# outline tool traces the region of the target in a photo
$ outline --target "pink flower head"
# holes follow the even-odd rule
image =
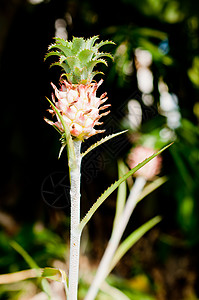
[[[56,107],[59,111],[63,118],[65,123],[68,127],[72,136],[81,140],[86,139],[98,133],[104,132],[106,130],[98,130],[94,129],[94,126],[103,124],[103,122],[99,122],[99,119],[103,116],[107,115],[110,111],[105,112],[100,114],[100,111],[107,108],[111,105],[109,104],[101,106],[108,98],[106,97],[106,93],[102,94],[100,98],[96,96],[96,92],[99,86],[102,84],[103,80],[101,80],[97,83],[98,82],[94,82],[87,84],[72,84],[63,79],[62,84],[60,91],[52,82],[57,102],[53,94],[53,101]],[[46,119],[45,118],[46,122],[57,127],[60,131],[64,133],[64,129],[60,120],[56,113],[52,109],[48,111],[53,115],[55,114],[57,118],[57,122],[53,122]]]
[[[155,151],[153,149],[142,146],[138,146],[134,148],[133,148],[128,156],[128,157],[127,161],[129,166],[131,169],[138,165],[141,162],[147,158],[154,154]],[[162,158],[158,155],[145,165],[142,167],[137,171],[136,170],[135,176],[138,176],[143,177],[148,180],[151,180],[154,176],[159,174],[161,167]]]

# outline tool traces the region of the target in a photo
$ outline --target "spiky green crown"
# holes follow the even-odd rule
[[[111,41],[101,41],[100,43],[96,43],[96,40],[100,38],[98,36],[94,36],[89,39],[78,38],[74,37],[72,41],[66,41],[63,39],[55,38],[56,42],[50,45],[48,49],[50,51],[46,54],[45,59],[51,56],[59,56],[59,61],[51,64],[51,66],[59,66],[63,68],[68,81],[73,84],[77,84],[79,83],[86,84],[90,83],[95,75],[100,73],[103,74],[102,72],[96,71],[93,70],[97,64],[102,63],[107,66],[107,61],[102,57],[108,57],[113,59],[113,56],[109,53],[103,52],[99,52],[99,48],[105,45],[110,44],[116,44]]]

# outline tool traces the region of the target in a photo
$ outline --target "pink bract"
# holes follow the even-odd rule
[[[99,97],[96,96],[97,88],[102,84],[103,80],[101,80],[97,83],[98,82],[93,82],[86,85],[82,84],[71,84],[64,80],[61,83],[61,88],[59,91],[53,83],[51,83],[58,101],[57,102],[53,94],[52,98],[54,103],[56,107],[59,111],[63,118],[65,123],[68,127],[72,136],[76,138],[81,140],[86,139],[98,133],[104,132],[106,130],[96,130],[94,126],[103,124],[103,122],[99,122],[99,119],[103,116],[107,115],[110,111],[105,112],[100,114],[101,111],[107,108],[111,105],[109,104],[101,106],[108,98],[106,97],[106,93],[104,93]],[[55,122],[45,119],[48,124],[56,126],[60,131],[64,133],[64,129],[60,120],[56,113],[53,109],[48,110],[52,115],[56,115],[57,121]]]

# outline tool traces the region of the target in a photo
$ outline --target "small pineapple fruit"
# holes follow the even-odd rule
[[[96,125],[104,124],[98,120],[103,116],[107,115],[111,111],[107,111],[101,114],[99,113],[110,106],[110,104],[100,106],[107,100],[106,93],[104,93],[99,97],[96,96],[96,92],[99,86],[102,84],[103,80],[100,80],[98,83],[93,81],[93,77],[101,72],[92,70],[99,63],[107,64],[106,60],[101,57],[108,57],[113,58],[111,54],[102,52],[99,52],[99,48],[107,44],[115,44],[110,41],[103,41],[97,44],[95,43],[99,36],[95,36],[86,40],[82,38],[75,38],[71,41],[66,41],[56,37],[56,42],[49,47],[50,52],[48,52],[45,58],[47,58],[52,55],[55,55],[59,57],[59,61],[52,64],[51,66],[58,65],[66,72],[62,75],[61,84],[61,88],[59,91],[53,83],[52,85],[54,89],[57,101],[53,95],[53,103],[59,111],[65,123],[68,127],[72,136],[78,139],[83,140],[91,136],[100,132],[104,132],[104,130],[98,130],[94,129],[95,124]],[[44,119],[50,124],[56,127],[62,135],[64,133],[64,129],[56,113],[52,108],[49,112],[57,116],[57,122],[53,122],[49,120]],[[57,51],[50,51],[53,49],[57,49]],[[65,75],[66,79],[62,79]]]

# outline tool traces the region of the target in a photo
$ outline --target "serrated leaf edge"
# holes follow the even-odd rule
[[[116,188],[130,176],[132,175],[138,170],[155,157],[161,153],[173,144],[173,142],[171,143],[155,153],[140,163],[135,167],[128,172],[118,180],[114,182],[111,186],[107,188],[92,206],[89,210],[85,216],[81,221],[78,227],[78,230],[81,232],[90,219],[97,209],[106,199]]]
[[[91,151],[100,145],[104,143],[112,138],[113,138],[127,132],[129,130],[125,130],[123,131],[109,135],[103,138],[99,141],[98,141],[91,146],[84,152],[81,154],[82,158]]]

